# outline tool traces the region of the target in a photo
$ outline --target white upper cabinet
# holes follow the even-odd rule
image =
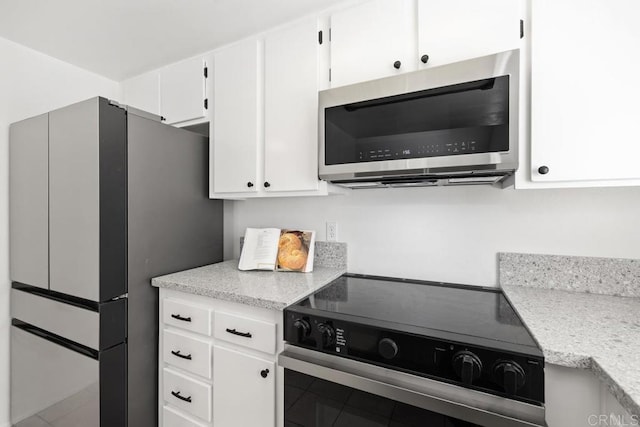
[[[210,189],[212,193],[252,193],[257,191],[258,185],[262,185],[258,178],[257,160],[259,144],[262,138],[261,118],[262,98],[260,92],[262,88],[260,84],[262,69],[259,59],[260,43],[257,39],[249,39],[217,51],[214,58],[214,100],[213,131],[210,140],[210,160],[212,179]]]
[[[249,39],[216,51],[214,59],[214,109],[210,155],[211,174],[210,197],[232,199],[258,197],[314,196],[326,195],[335,188],[318,179],[318,98],[320,65],[328,47],[326,43],[320,44],[319,30],[323,25],[318,19],[309,18],[268,33],[259,39]],[[325,41],[327,32],[325,28],[322,35]]]
[[[520,48],[520,22],[522,15],[522,1],[516,0],[417,0],[418,41],[418,58],[420,67],[436,66],[513,49]]]
[[[416,45],[415,0],[372,0],[365,3],[333,13],[331,17],[331,86],[334,87],[381,78],[408,71],[413,71],[417,68]]]
[[[173,64],[160,69],[160,107],[161,115],[166,119],[166,123],[173,124],[205,117],[207,109],[206,92],[206,77],[205,72],[206,64],[204,60],[198,57]]]
[[[522,15],[522,0],[372,0],[362,4],[331,14],[331,87],[335,87],[380,78],[433,66],[460,61],[520,47],[520,22]]]
[[[124,104],[128,105],[147,112],[157,115],[161,115],[160,108],[160,73],[156,70],[135,77],[127,80],[122,83],[123,97]]]
[[[122,83],[123,100],[125,104],[150,113],[162,116],[164,121],[169,124],[178,124],[182,122],[204,118],[207,113],[206,102],[206,82],[205,71],[206,63],[202,57],[182,61],[129,79]]]
[[[640,116],[640,86],[635,83],[640,73],[640,57],[637,52],[640,41],[640,28],[637,24],[637,18],[640,14],[640,3],[636,0],[590,0],[577,3],[571,0],[534,0],[532,6],[531,69],[531,163],[523,165],[525,176],[535,183],[556,183],[541,186],[581,186],[630,185],[640,178],[640,144],[637,137],[637,123]]]
[[[319,31],[317,19],[307,19],[293,26],[268,35],[265,39],[265,90],[264,179],[263,186],[268,192],[314,190],[318,189],[318,87]]]

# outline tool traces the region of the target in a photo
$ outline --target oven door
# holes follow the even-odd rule
[[[543,407],[503,398],[450,384],[331,355],[291,346],[287,346],[284,352],[279,355],[278,364],[285,369],[285,427],[376,426],[420,427],[427,426],[484,426],[489,427],[546,426]]]

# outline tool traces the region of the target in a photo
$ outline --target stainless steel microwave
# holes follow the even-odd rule
[[[497,54],[390,77],[322,91],[319,98],[319,177],[333,183],[354,188],[438,185],[485,184],[500,184],[513,174],[518,165],[519,105],[519,50],[512,50]]]

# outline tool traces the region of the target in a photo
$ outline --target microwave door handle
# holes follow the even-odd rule
[[[429,89],[415,93],[394,96],[389,99],[365,101],[344,105],[345,110],[349,112],[354,112],[363,109],[387,105],[414,100],[438,96],[467,92],[474,90],[489,90],[494,88],[496,78],[490,78],[479,81],[458,84],[451,86],[440,88]]]

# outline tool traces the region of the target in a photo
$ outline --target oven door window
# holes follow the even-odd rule
[[[285,369],[285,427],[430,427],[474,427],[474,424],[469,423],[392,400],[287,369]]]

